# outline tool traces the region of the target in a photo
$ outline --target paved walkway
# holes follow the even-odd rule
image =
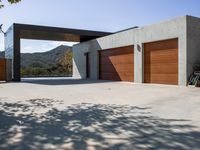
[[[192,88],[164,85],[137,84],[122,82],[112,82],[57,78],[56,80],[48,79],[41,79],[37,80],[27,79],[20,83],[0,83],[0,149],[84,149],[150,149],[200,149],[200,89],[196,88]]]

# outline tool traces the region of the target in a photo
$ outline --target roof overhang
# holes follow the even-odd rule
[[[86,30],[77,29],[63,28],[58,27],[40,26],[36,25],[20,24],[14,23],[13,25],[13,29],[17,31],[21,35],[19,35],[21,39],[27,39],[44,40],[63,41],[77,42],[81,42],[94,39],[100,37],[106,36],[111,34],[113,33],[107,32],[96,31]]]

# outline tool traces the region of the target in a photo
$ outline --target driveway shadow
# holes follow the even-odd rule
[[[69,78],[71,79],[50,78],[41,78],[43,79],[37,78],[25,78],[20,82],[25,83],[37,84],[46,85],[72,85],[87,84],[102,83],[115,82],[117,81],[110,81],[102,80],[98,80],[82,79],[77,79]]]
[[[190,125],[188,120],[165,119],[154,116],[150,113],[151,108],[136,107],[125,105],[113,105],[89,104],[85,103],[67,106],[65,109],[59,109],[54,105],[62,105],[62,101],[58,101],[47,99],[32,99],[34,100],[29,100],[24,103],[21,102],[11,103],[0,102],[0,149],[24,150],[53,149],[65,149],[86,150],[91,148],[99,150],[116,150],[149,149],[176,149],[188,149],[188,150],[200,148],[200,131],[195,130],[195,126]],[[38,113],[42,110],[46,111]]]

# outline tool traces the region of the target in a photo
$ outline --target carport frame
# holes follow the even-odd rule
[[[63,28],[56,27],[42,26],[23,24],[20,24],[14,23],[7,31],[5,35],[5,57],[8,59],[12,59],[12,80],[17,82],[21,81],[20,69],[21,65],[20,66],[21,61],[20,54],[21,50],[20,45],[20,40],[22,39],[43,40],[62,41],[77,42],[82,42],[90,40],[112,34],[113,33],[96,31],[86,30],[77,29]]]

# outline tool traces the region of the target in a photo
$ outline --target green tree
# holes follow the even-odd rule
[[[68,51],[60,58],[59,63],[60,64],[61,64],[65,71],[66,72],[69,74],[72,74],[72,59],[73,55],[72,51]]]
[[[11,4],[12,4],[20,2],[22,0],[6,0]],[[4,7],[4,3],[3,5],[2,0],[0,0],[0,8]]]

